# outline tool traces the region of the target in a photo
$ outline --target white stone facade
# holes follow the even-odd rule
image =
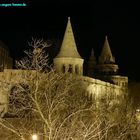
[[[124,97],[127,92],[127,88],[128,78],[124,76],[116,75],[104,75],[98,79],[83,76],[83,82],[86,86],[85,85],[86,91],[85,95],[86,94],[88,98],[94,98],[98,100],[99,100],[103,97],[109,98],[110,99],[115,100],[120,97]],[[60,51],[56,57],[54,59],[54,66],[57,72],[64,73],[68,73],[78,75],[83,75],[83,65],[84,61],[81,57],[77,50],[77,49],[73,33],[72,28],[70,21],[69,17],[65,33]],[[21,75],[33,74],[34,72],[35,71],[24,70],[4,69],[4,71],[0,73],[0,111],[2,115],[3,116],[8,110],[8,94],[11,90],[7,91],[5,89],[7,85],[5,84],[11,82],[13,82],[12,86],[13,86],[17,83],[21,83],[24,82],[24,78],[18,78],[23,76]],[[109,55],[110,57],[108,64],[110,61],[114,63],[115,61],[111,53],[109,46],[107,46],[107,49],[105,47],[99,61],[104,62],[100,59],[105,59],[105,54]],[[111,70],[112,66],[117,65],[115,64],[111,65],[108,70]],[[103,69],[107,69],[105,64],[100,64],[105,66],[106,67],[102,67]],[[11,87],[7,89],[11,89],[12,87]],[[108,45],[107,41],[106,44]],[[105,50],[107,50],[107,53],[106,52]],[[116,71],[116,66],[115,69]]]

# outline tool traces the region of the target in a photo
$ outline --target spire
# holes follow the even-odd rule
[[[91,53],[89,58],[88,65],[87,73],[89,77],[93,77],[95,69],[96,62],[96,58],[95,57],[93,48],[92,47]]]
[[[95,65],[96,63],[96,57],[95,57],[93,48],[92,48],[90,57],[89,58],[89,63],[91,63]]]
[[[111,52],[111,51],[108,41],[107,37],[106,35],[104,45],[100,56],[99,59],[99,63],[115,63],[115,60]]]
[[[74,37],[72,28],[70,20],[70,17],[68,17],[68,20],[67,25],[63,39],[62,45],[59,53],[56,57],[57,58],[64,57],[77,58],[81,58],[81,57],[78,52],[77,49]]]

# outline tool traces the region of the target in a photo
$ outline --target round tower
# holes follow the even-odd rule
[[[79,54],[77,50],[76,44],[75,41],[73,32],[70,20],[70,17],[68,17],[68,20],[66,29],[63,39],[62,44],[60,50],[60,51],[57,56],[53,59],[54,63],[54,66],[57,72],[67,73],[71,73],[81,75],[83,74],[83,63],[84,61]]]
[[[112,54],[111,51],[108,41],[107,37],[106,35],[104,44],[100,57],[99,55],[99,59],[97,67],[98,71],[100,74],[109,75],[116,74],[118,72],[118,68],[119,69],[117,64],[115,64],[115,59]]]
[[[125,76],[118,75],[118,69],[119,69],[117,64],[115,63],[115,59],[112,54],[111,51],[108,41],[107,37],[106,35],[104,44],[100,57],[99,55],[99,59],[97,67],[97,75],[96,77],[102,80],[118,85],[122,87],[127,91],[128,80],[129,79]]]
[[[95,70],[96,66],[96,58],[94,54],[94,50],[92,48],[91,53],[91,54],[88,61],[88,65],[87,74],[89,77],[93,77],[94,75]]]

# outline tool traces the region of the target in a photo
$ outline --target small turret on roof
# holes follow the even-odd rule
[[[70,17],[68,17],[68,20],[65,32],[62,43],[62,46],[61,46],[59,54],[55,57],[58,58],[65,57],[76,58],[81,58],[81,57],[78,52],[77,49],[75,41],[73,32],[70,20]]]
[[[89,56],[88,65],[87,73],[89,77],[93,77],[94,75],[95,68],[96,62],[96,57],[95,57],[93,48],[92,47],[90,58]]]
[[[95,57],[93,48],[92,47],[90,58],[89,56],[89,61],[92,61],[92,63],[96,64],[96,57]]]
[[[110,64],[108,63],[115,63],[115,59],[112,54],[108,41],[107,37],[106,35],[105,40],[101,54],[99,58],[99,63],[101,64],[106,63]]]
[[[107,37],[106,35],[105,40],[101,54],[99,57],[99,61],[97,66],[97,70],[99,75],[112,75],[117,74],[118,70],[119,69],[117,64],[115,64],[115,59],[112,54],[111,51],[108,41]]]

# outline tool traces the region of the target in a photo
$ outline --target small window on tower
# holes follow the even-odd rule
[[[62,73],[65,73],[65,66],[63,64],[62,69]]]
[[[69,67],[68,72],[71,73],[72,73],[72,65],[69,65]]]

